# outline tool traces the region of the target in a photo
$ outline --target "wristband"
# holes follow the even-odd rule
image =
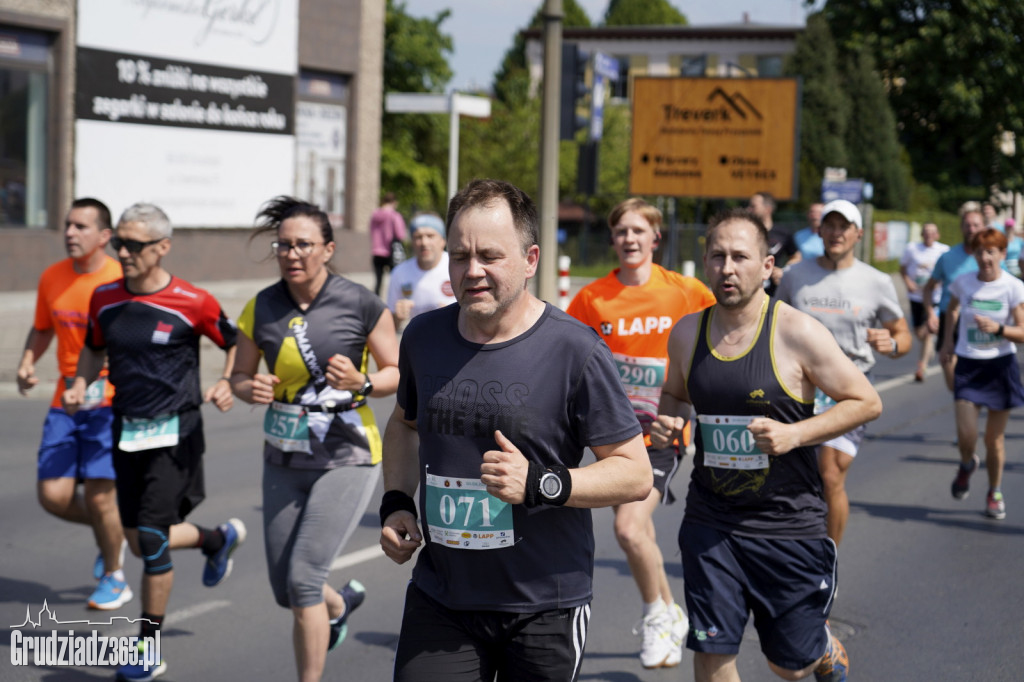
[[[528,469],[524,499],[524,505],[528,507],[535,507],[541,504],[560,506],[565,504],[571,495],[572,481],[569,469],[563,466],[556,465],[545,470],[538,464],[531,461]]]
[[[216,381],[227,381],[230,385],[230,377],[226,377],[222,376]]]
[[[889,355],[892,358],[896,358],[899,350],[898,343],[895,338],[891,338],[892,344],[892,350]]]
[[[995,336],[1000,337],[1002,337],[1004,333],[1005,327],[1003,324],[1000,324],[996,332],[995,331]]]
[[[543,471],[538,463],[530,461],[528,465],[528,470],[525,484],[524,499],[524,506],[531,508],[537,506],[540,502],[539,498],[540,480]]]
[[[383,527],[387,518],[393,513],[397,511],[407,511],[417,518],[417,513],[415,503],[412,497],[405,493],[399,490],[389,490],[384,493],[381,503],[379,511],[381,526]]]

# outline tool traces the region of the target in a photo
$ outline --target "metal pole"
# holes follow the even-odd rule
[[[557,263],[559,115],[561,72],[562,22],[563,17],[562,0],[545,0],[543,37],[544,41],[544,64],[539,196],[540,238],[541,259],[539,265],[537,281],[538,297],[553,303],[557,301]]]
[[[450,134],[449,157],[448,180],[448,201],[450,202],[457,192],[458,178],[459,152],[459,130],[460,116],[456,101],[458,94],[454,92],[450,96]]]

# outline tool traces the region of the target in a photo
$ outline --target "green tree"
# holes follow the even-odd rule
[[[382,120],[381,189],[395,193],[404,209],[431,209],[444,211],[447,195],[448,122],[445,117],[434,115],[385,113]],[[384,92],[442,92],[453,74],[444,53],[452,53],[452,37],[442,32],[441,25],[451,14],[446,9],[433,17],[413,17],[406,11],[406,3],[395,0],[387,0],[385,24]]]
[[[998,142],[1006,137],[1024,135],[1024,63],[1020,60],[1021,38],[1024,33],[1024,3],[977,0],[828,0],[822,10],[842,47],[854,50],[864,46],[871,52],[889,87],[889,98],[901,130],[901,138],[910,155],[917,178],[932,185],[947,197],[947,209],[968,185],[979,189],[996,183],[1008,190],[1024,188],[1024,153],[1007,156],[1000,151]]]
[[[850,103],[846,95],[840,76],[837,50],[828,25],[819,13],[808,17],[805,31],[798,37],[794,51],[788,58],[784,67],[785,75],[802,77],[802,97],[800,134],[799,199],[802,204],[808,204],[818,200],[825,167],[846,167],[849,161],[846,144]]]
[[[609,26],[681,25],[688,24],[686,17],[667,0],[611,0],[605,14],[604,25]]]
[[[911,172],[898,140],[896,122],[881,79],[876,71],[873,56],[865,49],[840,56],[844,88],[849,97],[851,107],[845,140],[849,159],[848,168],[850,176],[865,179],[873,183],[875,190],[874,203],[881,208],[906,210],[910,196]]]

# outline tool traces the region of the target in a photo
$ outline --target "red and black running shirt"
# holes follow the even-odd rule
[[[117,389],[112,408],[117,414],[133,417],[150,417],[197,408],[202,402],[199,375],[199,336],[205,335],[225,351],[236,344],[237,328],[224,314],[218,302],[211,294],[173,275],[166,288],[150,294],[135,294],[128,290],[124,278],[96,288],[90,302],[86,346],[94,350],[106,350],[110,372],[109,379]]]

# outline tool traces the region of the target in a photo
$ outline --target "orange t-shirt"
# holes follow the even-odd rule
[[[54,330],[57,343],[58,368],[62,378],[57,384],[51,406],[61,407],[61,396],[65,388],[64,378],[75,378],[78,360],[85,340],[90,299],[96,287],[119,279],[123,276],[122,269],[118,261],[107,256],[99,269],[91,273],[77,273],[70,258],[62,260],[47,268],[40,277],[33,328],[41,332]],[[114,392],[112,386],[104,379],[105,388],[102,406],[109,406]],[[108,374],[105,369],[101,376]]]
[[[584,287],[570,303],[567,313],[596,330],[612,352],[624,386],[644,430],[646,443],[650,445],[648,433],[651,422],[656,418],[658,404],[668,365],[668,341],[671,330],[677,321],[687,315],[702,310],[715,303],[714,295],[701,281],[672,272],[654,263],[649,281],[641,286],[624,286],[617,278],[618,269]],[[684,442],[689,442],[687,433]]]

